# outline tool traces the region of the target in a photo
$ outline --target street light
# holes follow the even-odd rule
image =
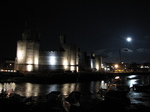
[[[115,69],[116,69],[120,66],[117,64],[114,65]]]

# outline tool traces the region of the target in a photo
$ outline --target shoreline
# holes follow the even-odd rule
[[[124,75],[122,74],[109,74],[91,73],[85,73],[81,74],[77,73],[67,74],[58,74],[54,73],[56,74],[42,74],[42,77],[41,74],[26,74],[26,76],[24,75],[15,74],[11,74],[12,75],[12,77],[10,78],[6,78],[6,80],[11,79],[8,81],[13,81],[13,79],[17,79],[16,81],[17,83],[17,81],[22,83],[24,80],[24,82],[39,83],[50,83],[54,82],[61,83],[68,83],[65,81],[72,82],[76,82],[76,81],[79,75],[79,82],[83,82],[95,80],[99,80],[105,78],[109,78],[113,77],[117,75]],[[17,109],[16,105],[18,105],[23,108],[24,112],[26,110],[31,112],[36,111],[44,111],[42,110],[46,108],[50,111],[60,112],[57,110],[55,110],[53,106],[50,107],[51,102],[43,102],[43,100],[40,100],[38,103],[39,98],[42,98],[43,94],[42,96],[32,97],[26,98],[28,97],[21,96],[18,94],[12,94],[12,96],[8,98],[4,98],[0,99],[1,101],[1,105],[3,105],[3,107],[14,106],[13,110],[16,111],[16,110],[19,111],[19,108]],[[145,110],[149,110],[150,108],[149,106],[147,106],[140,104],[131,103],[131,105],[127,108],[126,108],[122,105],[119,103],[114,101],[110,101],[106,102],[107,101],[101,101],[97,98],[89,99],[87,99],[87,95],[83,95],[81,110],[88,112],[94,111],[93,112],[97,112],[97,109],[102,111],[106,111],[106,110],[110,111],[114,110],[115,112],[116,108],[116,105],[120,105],[119,106],[117,109],[120,109],[116,111],[120,111],[133,112],[140,111],[140,112],[144,109]],[[45,82],[51,80],[53,82]],[[110,107],[112,108],[107,108],[108,104]],[[8,77],[10,74],[5,74]],[[150,75],[148,74],[140,74],[143,75]],[[126,75],[132,75],[130,74],[123,74]],[[110,103],[113,105],[109,105]],[[65,80],[63,79],[68,78]],[[53,79],[57,78],[56,79],[56,80]],[[8,100],[7,101],[7,102],[4,101]],[[8,109],[7,109],[7,110],[11,111]],[[59,81],[61,82],[56,82]],[[11,110],[12,112],[12,107]],[[22,77],[22,81],[21,79]],[[37,99],[37,103],[36,101]],[[49,78],[51,79],[48,79]],[[73,80],[70,80],[71,79]],[[64,81],[61,81],[62,80]],[[15,98],[17,99],[14,99]],[[8,102],[10,103],[7,103]],[[94,107],[94,110],[93,109]]]
[[[9,73],[5,72],[7,73],[0,73],[0,83],[9,82],[13,82],[20,83],[24,82],[39,83],[45,83],[49,84],[58,83],[70,83],[83,82],[96,81],[101,80],[107,78],[112,78],[116,76],[125,75],[134,75],[132,74],[141,75],[150,75],[150,73],[149,72],[143,73],[110,73],[94,72],[90,72],[74,73],[23,73],[25,74],[19,73]]]

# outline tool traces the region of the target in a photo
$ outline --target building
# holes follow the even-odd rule
[[[95,56],[91,56],[91,59],[88,57],[86,53],[82,53],[77,45],[71,44],[66,43],[66,39],[64,35],[61,35],[60,38],[60,49],[57,51],[40,51],[40,44],[39,37],[40,35],[36,32],[32,32],[31,30],[27,29],[23,32],[22,36],[22,40],[17,41],[17,51],[15,61],[15,69],[19,71],[25,72],[40,71],[70,71],[74,72],[83,71],[83,70],[86,71],[90,69],[99,71],[101,67],[101,62],[100,58],[98,58],[93,54]]]
[[[12,59],[6,58],[2,58],[1,56],[0,61],[0,72],[16,72],[16,70],[14,70],[14,60]]]

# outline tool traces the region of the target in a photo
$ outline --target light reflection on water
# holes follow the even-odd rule
[[[138,79],[133,79],[128,81],[128,85],[130,88],[134,86],[132,85],[138,84]]]
[[[16,84],[12,82],[10,83],[2,83],[4,84],[0,83],[0,93],[3,91],[11,91],[9,90],[14,91],[15,91],[16,85]]]
[[[75,84],[77,83],[67,83],[62,85],[62,89],[61,90],[63,95],[67,95],[73,91],[75,90]],[[77,85],[76,91],[77,90],[79,89]]]
[[[0,93],[3,89],[3,91],[9,91],[17,93],[23,96],[29,97],[31,96],[35,96],[44,95],[50,93],[52,91],[58,91],[62,92],[63,95],[67,95],[73,91],[75,90],[79,91],[84,94],[92,93],[93,94],[99,91],[100,88],[105,88],[108,83],[112,83],[110,82],[114,79],[103,79],[105,80],[95,81],[88,82],[82,83],[77,83],[77,85],[76,87],[76,83],[72,83],[58,84],[42,84],[24,83],[0,83]],[[129,76],[121,76],[119,77],[123,80],[124,84],[130,86],[128,87],[132,87],[135,84],[140,84],[138,83],[146,84],[150,84],[150,77],[148,76],[141,76],[135,75],[131,75]]]

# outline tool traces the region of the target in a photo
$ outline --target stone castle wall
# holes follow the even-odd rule
[[[66,71],[78,71],[80,66],[83,69],[81,70],[91,69],[95,69],[96,67],[97,71],[100,67],[100,62],[99,58],[95,58],[91,57],[91,60],[89,58],[85,58],[88,56],[78,56],[81,55],[79,49],[77,45],[70,44],[66,44],[66,41],[64,36],[60,36],[60,50],[56,51],[41,51],[39,50],[40,46],[40,44],[38,40],[36,40],[34,35],[33,34],[34,38],[32,40],[32,35],[30,35],[30,31],[26,30],[23,34],[22,40],[19,40],[17,43],[17,51],[15,63],[15,69],[21,71],[59,71],[57,70]],[[89,64],[89,60],[92,61]],[[78,62],[80,61],[84,62],[82,63]],[[82,64],[81,66],[78,64]],[[90,65],[91,63],[91,67]],[[83,59],[80,59],[81,58]]]

